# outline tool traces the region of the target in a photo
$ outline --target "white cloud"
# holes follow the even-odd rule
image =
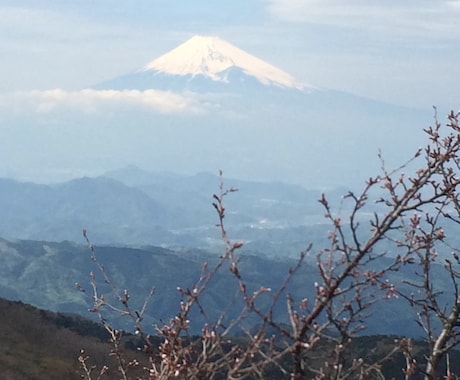
[[[78,91],[67,91],[60,89],[54,89],[52,90],[19,92],[0,94],[0,106],[12,111],[22,112],[26,109],[42,113],[47,113],[64,108],[70,108],[90,113],[109,108],[118,109],[121,107],[140,107],[144,109],[162,113],[200,113],[204,110],[201,106],[198,98],[191,94],[178,94],[164,91],[150,90],[141,91],[137,90],[122,90],[124,91],[86,89]]]

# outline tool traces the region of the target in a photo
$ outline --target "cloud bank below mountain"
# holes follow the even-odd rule
[[[33,111],[40,113],[51,113],[60,109],[70,108],[89,113],[94,113],[99,111],[108,107],[138,107],[143,109],[166,114],[173,113],[190,113],[195,114],[204,112],[204,108],[197,97],[192,94],[180,94],[167,91],[151,90],[102,90],[86,89],[78,91],[68,91],[61,89],[51,89],[53,90],[18,92],[0,94],[0,107],[16,112]]]

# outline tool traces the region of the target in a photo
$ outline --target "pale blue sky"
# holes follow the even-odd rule
[[[411,106],[426,107],[433,105],[456,107],[460,94],[460,29],[457,24],[460,17],[460,1],[420,0],[415,1],[311,0],[241,0],[229,2],[174,0],[138,0],[134,1],[116,0],[89,1],[85,0],[2,0],[0,7],[0,92],[36,89],[78,89],[136,69],[195,34],[217,35],[289,72],[302,81],[309,82],[321,87],[331,88]]]

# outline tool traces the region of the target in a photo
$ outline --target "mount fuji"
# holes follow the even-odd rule
[[[312,90],[313,87],[299,82],[288,73],[252,55],[224,40],[217,37],[202,36],[196,35],[169,52],[148,63],[138,71],[121,76],[96,85],[95,89],[125,90],[129,89],[144,90],[152,89],[173,91],[218,92],[226,92],[268,89],[301,91]]]
[[[307,83],[301,83],[288,73],[217,37],[194,36],[167,53],[151,61],[138,70],[98,84],[93,89],[147,95],[153,92],[160,98],[174,93],[198,103],[199,112],[186,114],[174,113],[167,114],[117,111],[117,117],[99,121],[107,124],[113,136],[123,136],[116,157],[120,151],[129,156],[123,163],[149,168],[152,164],[156,169],[192,173],[222,169],[233,177],[245,179],[280,180],[316,187],[353,184],[379,171],[380,165],[376,155],[381,148],[389,166],[406,161],[408,152],[416,151],[423,140],[422,129],[432,120],[430,114],[338,91],[320,88]]]

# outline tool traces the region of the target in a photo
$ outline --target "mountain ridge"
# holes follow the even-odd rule
[[[219,190],[219,177],[208,173],[186,176],[148,172],[131,165],[98,177],[86,177],[52,185],[39,185],[0,178],[0,206],[4,212],[0,225],[0,237],[12,239],[45,239],[55,241],[67,240],[81,242],[81,232],[83,228],[93,232],[95,242],[107,244],[136,245],[151,244],[170,246],[201,246],[210,244],[209,236],[216,236],[214,240],[219,241],[215,229],[216,214],[212,206],[212,195]],[[310,222],[311,215],[321,215],[321,210],[316,200],[319,196],[319,190],[308,190],[296,185],[235,180],[224,178],[225,186],[239,187],[241,191],[228,199],[229,219],[235,228],[247,235],[265,228],[282,230],[286,225],[291,227]],[[298,213],[300,207],[309,213]]]
[[[94,271],[99,292],[107,295],[108,302],[117,304],[118,300],[95,265],[86,246],[67,242],[57,243],[42,241],[23,240],[15,241],[2,240],[3,244],[0,249],[4,264],[0,270],[0,296],[22,301],[47,310],[77,313],[94,320],[95,314],[85,310],[92,304],[90,278],[88,274]],[[94,246],[96,257],[118,289],[128,289],[133,296],[130,305],[136,309],[142,307],[145,293],[155,287],[155,298],[148,306],[145,321],[146,326],[168,319],[177,313],[180,296],[177,287],[184,289],[194,286],[202,274],[204,262],[211,268],[218,262],[219,253],[192,249],[181,251],[168,250],[158,247],[131,248],[108,246]],[[245,247],[240,258],[239,268],[245,275],[245,282],[250,293],[263,286],[278,289],[285,280],[287,274],[296,263],[295,259],[268,258],[261,255],[256,255]],[[236,317],[243,304],[227,297],[239,288],[227,267],[226,263],[218,275],[214,276],[201,300],[201,304],[211,320],[218,317],[223,310],[229,311],[228,320]],[[368,320],[367,334],[384,333],[407,334],[418,337],[421,333],[420,327],[412,321],[412,308],[402,300],[393,299],[385,302],[385,313],[378,313]],[[305,262],[300,271],[293,276],[286,290],[296,299],[313,298],[315,290],[313,284],[320,279],[315,263]],[[104,308],[104,318],[129,332],[133,332],[132,321]],[[193,331],[201,331],[204,316],[196,310],[191,325]],[[274,310],[275,318],[286,319],[285,304],[281,301]],[[389,279],[398,283],[411,272],[409,268],[400,273],[394,272]],[[268,295],[258,299],[262,308],[272,301]],[[447,289],[450,284],[447,278],[441,287]],[[252,324],[258,319],[248,318],[245,323]],[[78,290],[74,284],[79,283]]]

